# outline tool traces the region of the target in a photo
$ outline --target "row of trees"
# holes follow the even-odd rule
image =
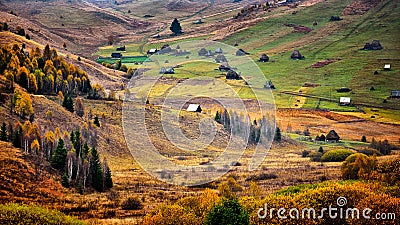
[[[62,184],[66,187],[75,187],[82,192],[89,186],[98,191],[102,191],[113,186],[111,171],[105,159],[101,163],[99,154],[95,146],[89,148],[88,144],[84,139],[79,129],[74,130],[69,135],[67,131],[63,135],[58,127],[55,131],[48,131],[42,137],[38,124],[27,121],[23,124],[17,122],[14,126],[3,123],[0,129],[0,141],[12,141],[13,147],[22,148],[25,153],[39,157],[47,160],[53,168],[57,169],[62,174]],[[64,140],[69,136],[69,146]]]
[[[377,150],[382,154],[384,155],[388,155],[392,152],[391,151],[396,149],[396,146],[393,145],[389,143],[389,141],[385,139],[384,141],[376,141],[375,138],[372,138],[372,140],[369,146],[370,147]]]
[[[15,83],[26,89],[29,93],[42,94],[56,94],[60,91],[65,95],[69,95],[90,94],[92,90],[91,84],[87,74],[83,71],[72,64],[67,63],[57,52],[55,49],[51,49],[47,44],[43,51],[43,52],[37,47],[31,49],[29,53],[25,52],[24,48],[20,48],[17,44],[10,46],[0,45],[0,74],[4,75],[6,79],[6,88],[9,92],[13,92]]]
[[[214,118],[216,122],[222,124],[230,133],[234,135],[238,135],[245,139],[250,144],[254,144],[264,142],[272,141],[271,138],[274,134],[273,126],[273,122],[265,116],[258,120],[254,119],[252,123],[249,117],[244,115],[233,112],[229,112],[225,109],[223,112],[217,111]],[[279,136],[279,142],[281,139]],[[280,136],[280,131],[278,135]]]

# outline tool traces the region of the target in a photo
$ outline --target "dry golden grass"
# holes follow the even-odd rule
[[[10,202],[34,203],[38,204],[55,206],[64,195],[64,190],[59,183],[54,181],[55,178],[54,173],[48,164],[42,164],[41,160],[23,154],[21,150],[12,147],[11,143],[8,143],[0,141],[0,203],[4,204]]]

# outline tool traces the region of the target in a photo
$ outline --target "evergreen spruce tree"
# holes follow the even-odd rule
[[[62,177],[62,181],[61,182],[62,186],[66,187],[67,188],[71,187],[70,186],[69,179],[67,173],[64,173]]]
[[[76,151],[76,156],[79,157],[81,150],[81,139],[80,135],[81,135],[79,130],[78,127],[75,131],[75,143],[74,141],[73,146]]]
[[[21,148],[21,141],[22,127],[19,128],[21,129],[17,129],[14,133],[12,141],[12,145],[17,148]]]
[[[113,187],[112,175],[111,172],[110,168],[109,168],[107,163],[104,163],[104,187],[108,189]]]
[[[74,112],[74,104],[71,96],[69,95],[67,95],[64,99],[62,105],[65,108],[69,111],[72,112]]]
[[[87,143],[86,141],[82,149],[82,158],[83,158],[88,155],[89,151],[89,148]]]
[[[281,132],[279,127],[277,127],[276,130],[274,140],[279,142],[280,141],[282,140]]]
[[[218,111],[216,111],[215,118],[215,120],[216,122],[221,124],[221,117]]]
[[[361,139],[361,142],[367,142],[366,137],[364,134]]]
[[[324,151],[322,146],[320,146],[318,150],[318,152],[323,153]]]
[[[75,143],[75,132],[73,131],[71,131],[70,137],[70,141],[73,146]]]
[[[66,162],[67,153],[67,149],[64,146],[64,140],[61,138],[60,138],[57,145],[50,163],[52,167],[61,171],[64,169]]]
[[[91,183],[92,187],[98,191],[100,191],[100,192],[104,190],[103,185],[103,173],[99,157],[98,153],[95,147],[93,147],[91,151],[90,169]]]
[[[6,124],[4,121],[0,129],[0,140],[3,141],[8,141],[7,128]]]
[[[178,18],[175,18],[172,23],[170,27],[170,30],[176,35],[181,34],[182,32],[182,28],[178,20],[176,19]]]
[[[100,127],[101,126],[99,120],[98,116],[96,115],[94,119],[93,125],[94,124],[98,127]]]

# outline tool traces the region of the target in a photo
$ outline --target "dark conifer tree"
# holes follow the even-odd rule
[[[182,28],[178,20],[176,19],[178,18],[175,18],[172,23],[170,27],[170,30],[176,35],[178,35],[182,33]]]
[[[102,191],[104,190],[103,186],[103,182],[104,178],[103,177],[103,173],[99,157],[98,153],[95,147],[93,147],[91,151],[90,168],[91,184],[94,189],[101,192]]]
[[[109,189],[113,187],[113,184],[111,171],[109,167],[108,166],[107,162],[105,162],[104,165],[104,187],[107,189]]]
[[[216,111],[215,118],[215,120],[216,122],[221,124],[221,117],[218,111]]]
[[[0,130],[0,140],[3,141],[8,141],[7,128],[7,126],[5,122],[3,122],[3,123]]]
[[[17,148],[21,148],[21,139],[22,131],[22,127],[21,127],[15,131],[13,137],[12,142],[13,146]]]
[[[61,138],[60,138],[57,145],[50,163],[52,167],[61,171],[63,170],[66,164],[67,150],[64,146],[64,140]]]
[[[62,105],[65,108],[69,111],[72,112],[74,112],[74,104],[72,99],[70,95],[67,95],[64,99]]]
[[[279,127],[277,127],[275,133],[275,135],[274,140],[279,142],[280,141],[282,140],[281,132]]]
[[[98,116],[96,115],[94,119],[94,122],[93,123],[98,127],[100,127],[101,126],[99,120]]]
[[[87,156],[89,152],[89,148],[87,142],[85,142],[84,146],[83,144],[82,153],[82,158],[86,157]]]

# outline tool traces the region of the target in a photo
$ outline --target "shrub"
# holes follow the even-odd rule
[[[5,205],[0,205],[0,224],[18,224],[33,225],[50,224],[48,225],[56,224],[60,224],[67,225],[72,224],[76,225],[81,224],[85,224],[85,223],[74,218],[67,216],[60,212],[55,211],[51,211],[38,206],[30,206],[14,204],[9,204]]]
[[[353,179],[366,178],[366,177],[376,166],[376,162],[377,164],[376,158],[372,157],[367,157],[369,156],[360,153],[356,153],[351,155],[347,157],[345,161],[342,165],[341,172],[342,170],[342,178],[345,179]]]
[[[361,139],[361,142],[367,142],[366,136],[364,134]]]
[[[272,173],[263,173],[261,174],[257,174],[259,175],[255,174],[251,175],[247,178],[246,177],[246,181],[251,181],[249,180],[257,181],[264,180],[275,179],[279,177],[276,174]]]
[[[302,157],[307,157],[310,153],[310,151],[305,150],[303,151],[302,152]]]
[[[314,151],[312,153],[311,151],[308,155],[308,156],[311,160],[311,161],[315,162],[319,162],[321,158],[322,154],[322,153]]]
[[[203,224],[210,225],[218,225],[222,224],[227,225],[243,225],[250,224],[249,221],[249,216],[247,212],[243,210],[237,199],[234,199],[230,200],[224,200],[212,208],[212,209],[206,216],[205,223]]]
[[[129,197],[123,201],[121,205],[123,210],[139,210],[143,208],[143,205],[141,201],[136,197]]]
[[[369,148],[363,148],[365,149],[358,150],[358,152],[369,156],[375,155],[378,156],[382,156],[382,154],[377,150]]]
[[[377,172],[381,174],[381,180],[391,185],[396,185],[400,186],[400,158],[395,158],[397,159],[394,159],[379,163],[377,167]]]
[[[327,152],[321,157],[321,161],[326,162],[339,162],[343,161],[349,156],[353,154],[354,154],[354,152],[350,150],[334,150]]]

